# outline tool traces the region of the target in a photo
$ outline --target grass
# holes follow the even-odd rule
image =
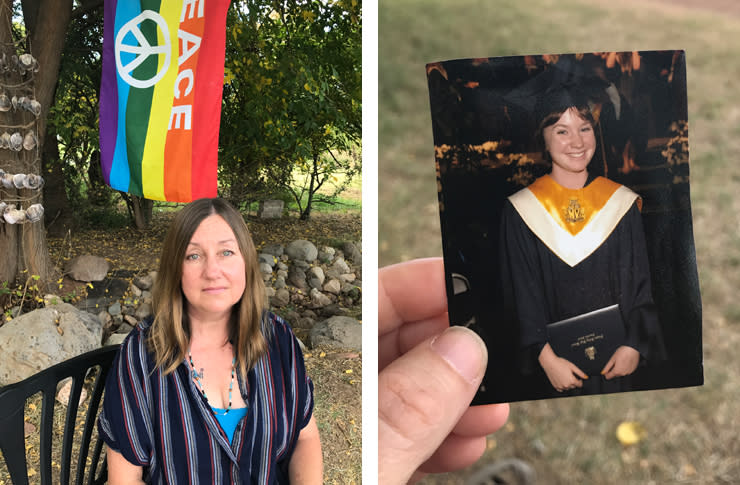
[[[737,234],[740,200],[737,196],[740,111],[740,83],[740,46],[734,41],[740,33],[740,17],[676,8],[666,2],[558,0],[511,2],[420,0],[380,0],[379,5],[379,220],[379,260],[382,265],[417,257],[442,255],[425,63],[455,58],[550,53],[662,49],[686,49],[687,55],[691,157],[691,188],[695,239],[704,313],[705,387],[699,388],[598,396],[542,402],[514,403],[508,426],[489,438],[489,449],[481,463],[507,457],[518,457],[534,464],[540,483],[740,483],[740,447],[732,421],[740,412],[740,367],[736,356],[740,338],[740,308],[737,304],[737,289],[740,285],[740,246]],[[615,427],[623,420],[639,420],[648,431],[648,437],[636,447],[625,448],[615,439]],[[426,483],[461,483],[475,468],[460,473],[427,478]]]

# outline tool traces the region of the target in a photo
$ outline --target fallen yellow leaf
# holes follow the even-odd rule
[[[622,445],[627,446],[634,445],[644,439],[647,433],[643,426],[639,423],[634,421],[627,421],[619,424],[616,430],[616,436]]]

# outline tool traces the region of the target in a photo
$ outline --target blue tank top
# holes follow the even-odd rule
[[[211,407],[218,422],[228,438],[230,443],[233,441],[233,436],[238,424],[247,413],[247,407],[239,408],[233,408],[227,413],[225,413],[225,409]]]

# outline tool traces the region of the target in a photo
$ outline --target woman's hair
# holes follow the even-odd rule
[[[257,261],[256,250],[245,221],[239,212],[223,199],[197,199],[177,213],[169,229],[162,249],[159,272],[153,288],[153,307],[154,319],[147,342],[149,350],[153,353],[156,367],[163,369],[165,374],[173,372],[186,356],[190,345],[191,330],[181,283],[186,251],[194,233],[204,219],[214,214],[221,216],[232,229],[245,264],[245,288],[241,298],[233,307],[228,332],[230,341],[234,348],[238,368],[244,377],[266,351],[267,345],[261,326],[265,297],[265,289]]]
[[[535,114],[537,122],[536,139],[537,147],[542,150],[545,160],[551,162],[551,158],[544,141],[544,129],[556,123],[567,110],[572,108],[575,109],[580,117],[586,120],[595,128],[595,122],[586,96],[576,86],[557,86],[550,89],[541,96],[535,106]]]

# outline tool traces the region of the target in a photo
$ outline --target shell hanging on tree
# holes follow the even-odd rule
[[[14,150],[15,151],[21,151],[23,147],[23,139],[22,135],[18,132],[14,132],[10,137],[10,149]]]
[[[27,178],[26,174],[16,174],[14,175],[13,176],[13,183],[16,189],[21,189],[25,187],[26,180]]]
[[[9,111],[12,105],[10,98],[4,93],[0,94],[0,112],[5,112]]]
[[[42,176],[33,174],[27,174],[26,179],[24,182],[24,188],[29,189],[36,190],[41,188],[44,184],[44,180]]]
[[[24,102],[22,103],[22,107],[28,111],[34,114],[35,118],[36,117],[40,116],[41,112],[41,106],[38,101],[34,99],[26,98]]]
[[[23,224],[26,220],[26,213],[24,210],[20,210],[16,209],[12,206],[8,206],[4,211],[3,216],[6,222],[10,224]]]
[[[13,180],[13,175],[8,173],[5,173],[2,177],[2,186],[6,189],[11,189],[14,187]]]
[[[11,136],[8,132],[4,132],[0,137],[0,149],[9,149],[10,147],[10,142]]]
[[[37,203],[30,206],[25,210],[27,219],[30,222],[36,222],[40,221],[43,217],[44,209],[42,205]]]
[[[38,72],[39,69],[39,65],[36,59],[30,54],[23,54],[18,57],[18,66],[20,74],[22,75],[26,72]]]
[[[25,150],[30,151],[34,149],[37,145],[37,139],[35,134],[31,131],[30,131],[28,132],[27,132],[23,140],[23,147]]]

